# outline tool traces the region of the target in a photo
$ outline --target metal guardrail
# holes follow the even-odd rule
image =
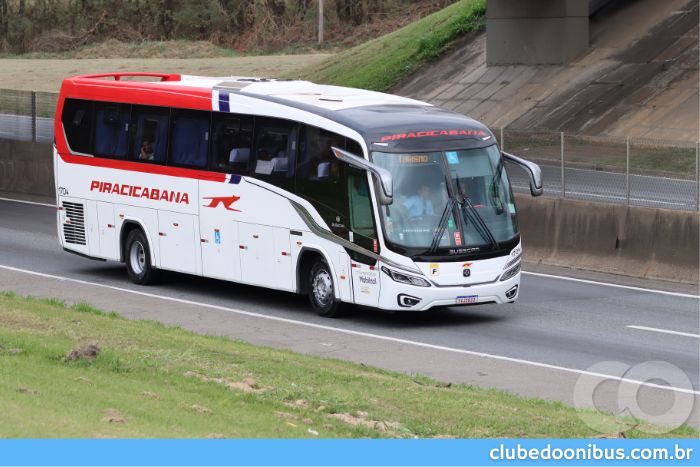
[[[635,138],[597,137],[550,132],[510,130],[502,128],[498,135],[502,149],[538,163],[542,167],[545,187],[545,196],[572,198],[612,203],[695,211],[700,210],[700,143]],[[54,93],[0,89],[0,138],[49,143],[53,141],[53,121],[58,95]],[[529,181],[521,169],[507,166],[515,192],[529,192]]]

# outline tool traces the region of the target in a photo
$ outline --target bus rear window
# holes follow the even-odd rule
[[[75,99],[66,99],[63,107],[62,116],[62,122],[70,152],[88,154],[92,153],[91,143],[93,112],[93,104],[91,101]]]

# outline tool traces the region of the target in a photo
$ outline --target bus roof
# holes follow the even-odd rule
[[[188,94],[187,98],[199,108],[211,101],[214,92],[242,95],[296,108],[330,119],[355,130],[362,135],[368,144],[378,143],[380,147],[374,149],[402,150],[408,147],[423,146],[427,149],[434,143],[444,146],[446,140],[454,141],[457,146],[464,146],[465,141],[470,140],[469,146],[483,146],[494,142],[493,135],[484,125],[466,116],[413,99],[374,91],[313,83],[308,81],[234,76],[224,77],[208,77],[174,74],[150,73],[110,73],[106,74],[78,76],[64,80],[64,89],[99,86],[102,95],[107,94],[110,87],[126,90],[139,90],[166,91],[171,98],[178,94]],[[154,78],[160,81],[121,80],[125,77]]]
[[[170,85],[174,84],[250,94],[275,97],[289,101],[329,110],[338,110],[369,105],[417,105],[432,106],[430,104],[412,99],[384,93],[354,88],[317,84],[309,81],[268,78],[244,77],[208,77],[181,75],[181,82],[163,81],[163,85]]]

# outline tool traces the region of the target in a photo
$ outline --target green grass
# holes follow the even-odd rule
[[[391,33],[337,54],[317,65],[308,68],[299,75],[292,71],[288,75],[292,77],[299,77],[316,82],[381,91],[386,90],[396,85],[427,62],[441,56],[455,39],[469,32],[482,29],[485,24],[486,0],[462,0],[446,8]]]
[[[59,301],[23,298],[10,293],[0,294],[0,437],[317,437],[375,437],[453,436],[464,437],[578,437],[598,435],[584,425],[573,409],[560,403],[522,398],[499,391],[456,385],[448,386],[423,377],[413,377],[331,359],[323,359],[200,335],[149,321],[130,321],[81,303],[70,308]],[[94,341],[102,349],[95,360],[66,361],[65,356],[73,349]],[[686,427],[673,431],[670,436],[697,436],[697,432]],[[630,429],[628,436],[642,435]],[[253,386],[254,391],[240,390]]]

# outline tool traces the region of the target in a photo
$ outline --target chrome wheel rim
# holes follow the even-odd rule
[[[314,298],[319,305],[323,306],[327,306],[333,298],[333,283],[330,274],[325,269],[321,269],[315,275],[312,282],[312,287]]]
[[[140,241],[136,241],[131,245],[130,252],[130,264],[133,270],[137,275],[141,275],[144,271],[146,266],[146,258],[145,251],[144,247]]]

